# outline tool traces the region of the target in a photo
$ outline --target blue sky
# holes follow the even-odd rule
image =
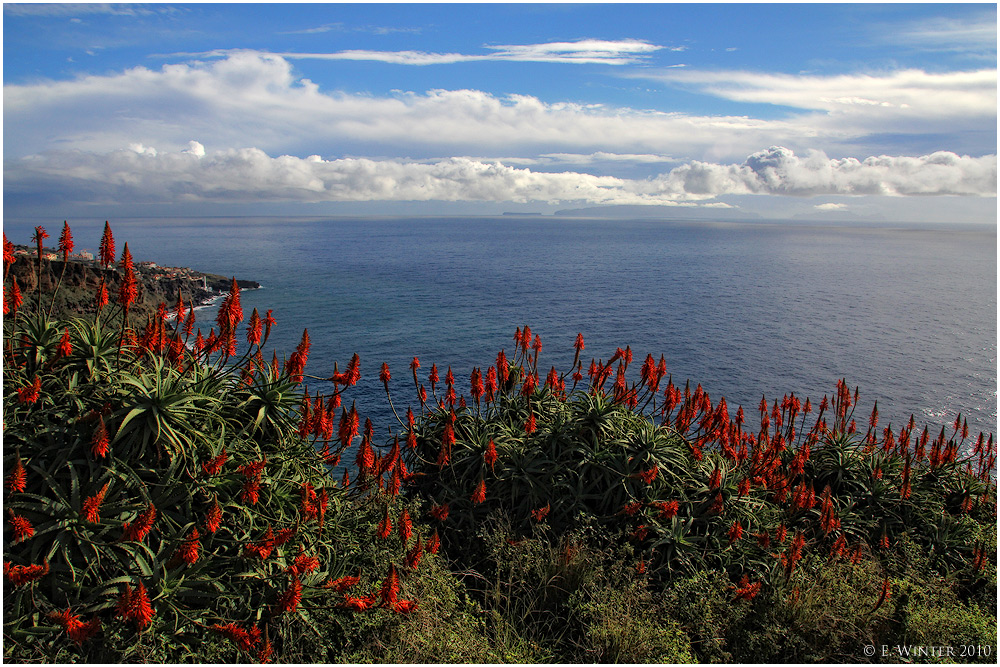
[[[996,215],[996,4],[299,4],[33,4],[6,3],[4,7],[4,208],[23,215],[86,211],[357,213],[551,211],[561,208],[622,204],[734,208],[765,215],[913,219],[995,220]]]

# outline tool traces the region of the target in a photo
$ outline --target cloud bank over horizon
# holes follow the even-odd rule
[[[744,206],[746,198],[788,211],[780,201],[824,197],[851,198],[802,205],[819,213],[864,212],[863,197],[881,198],[889,209],[905,198],[960,197],[979,212],[996,193],[997,87],[995,8],[880,6],[874,13],[849,7],[691,6],[434,7],[307,6],[290,13],[264,4],[248,14],[225,6],[5,6],[4,165],[6,202],[21,211],[59,201],[87,204],[278,202],[484,202],[497,210],[502,204]]]
[[[325,160],[316,154],[303,158],[286,155],[272,157],[258,148],[226,149],[209,153],[201,143],[192,140],[183,151],[164,152],[142,145],[101,153],[81,151],[54,151],[5,161],[5,188],[9,193],[58,192],[64,201],[112,202],[124,199],[135,202],[223,202],[278,201],[324,202],[365,201],[454,201],[685,205],[690,206],[725,195],[780,195],[806,197],[825,195],[956,195],[996,197],[997,156],[970,157],[942,151],[920,157],[875,156],[864,159],[832,159],[817,150],[801,157],[787,148],[775,147],[754,153],[738,164],[718,164],[694,161],[647,179],[626,179],[571,171],[547,172],[461,157],[432,161],[356,158]]]

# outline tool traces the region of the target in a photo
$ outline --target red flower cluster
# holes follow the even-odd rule
[[[100,619],[96,616],[86,623],[82,621],[78,615],[72,614],[71,609],[67,609],[62,612],[50,612],[49,617],[62,627],[73,642],[79,645],[97,633],[101,627]]]
[[[49,565],[47,560],[41,565],[15,565],[5,561],[4,564],[4,574],[13,586],[20,586],[39,579],[49,573]]]
[[[146,510],[136,518],[135,522],[131,523],[127,522],[123,524],[123,530],[122,541],[140,541],[144,539],[151,529],[156,517],[156,509],[151,503]]]
[[[129,584],[125,584],[117,604],[118,615],[126,621],[131,620],[141,629],[147,627],[151,622],[155,614],[144,586],[141,581],[133,592]]]

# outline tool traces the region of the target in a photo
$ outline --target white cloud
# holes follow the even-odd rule
[[[307,53],[295,52],[257,53],[262,56],[278,57],[293,60],[303,59],[373,61],[395,64],[423,66],[468,62],[507,61],[547,63],[625,65],[641,62],[658,50],[683,51],[686,47],[664,47],[641,40],[628,39],[615,41],[590,39],[576,41],[518,45],[487,45],[483,47],[493,52],[486,54],[441,53],[407,50],[400,51],[352,50]],[[211,58],[227,57],[244,52],[236,49],[217,49],[210,52],[171,54],[175,56]],[[323,32],[340,27],[340,23],[294,32],[299,33]],[[412,31],[408,29],[381,28],[379,34]]]
[[[327,161],[313,155],[305,159],[284,155],[272,158],[257,148],[226,150],[206,156],[200,143],[191,141],[191,149],[175,153],[160,152],[142,145],[102,154],[74,151],[52,152],[5,163],[5,188],[10,192],[31,192],[39,182],[46,188],[64,186],[69,197],[82,196],[88,201],[250,201],[436,201],[551,202],[585,201],[591,203],[673,203],[668,197],[640,192],[641,184],[621,179],[572,172],[538,173],[494,163],[455,158],[429,163],[351,158]]]
[[[479,90],[432,90],[424,93],[402,92],[387,97],[337,92],[324,93],[310,80],[296,77],[287,59],[242,51],[217,61],[167,65],[158,70],[136,67],[118,74],[88,76],[66,81],[4,86],[5,152],[16,155],[69,147],[102,152],[137,142],[172,148],[183,146],[191,135],[211,138],[213,145],[236,148],[253,144],[269,152],[361,153],[402,156],[480,153],[484,150],[550,152],[667,153],[704,155],[713,159],[744,155],[762,145],[774,143],[797,146],[795,137],[803,131],[787,121],[763,121],[740,116],[700,116],[568,103],[546,103],[532,96],[514,95],[499,97]]]
[[[996,59],[997,33],[997,17],[995,9],[991,12],[984,12],[981,16],[957,18],[947,17],[933,17],[914,22],[889,26],[882,24],[872,26],[873,37],[879,41],[916,47],[926,51],[953,52],[965,53],[972,52],[991,53]]]
[[[703,92],[734,101],[782,105],[803,109],[823,111],[838,115],[851,114],[866,116],[872,114],[871,105],[887,109],[883,117],[908,117],[938,119],[957,116],[995,117],[997,112],[997,72],[994,68],[965,72],[931,73],[914,69],[877,74],[850,74],[830,76],[795,75],[729,71],[665,71],[650,77],[660,81],[694,87]]]
[[[824,203],[822,204],[816,205],[812,207],[819,211],[824,212],[845,211],[847,208],[846,204],[836,203]]]
[[[870,155],[883,150],[866,146],[867,137],[881,133],[902,137],[944,136],[942,148],[970,153],[976,137],[991,135],[996,129],[996,70],[936,75],[912,70],[883,76],[803,77],[737,73],[660,72],[660,78],[735,99],[780,103],[807,109],[769,120],[745,115],[712,116],[574,103],[551,103],[526,95],[497,96],[480,90],[401,91],[383,96],[321,90],[315,83],[296,74],[287,58],[241,50],[218,60],[167,65],[157,70],[138,67],[112,74],[4,86],[4,150],[8,157],[69,148],[103,153],[138,142],[174,152],[186,146],[190,136],[204,137],[216,149],[255,146],[269,154],[373,155],[411,160],[446,155],[521,155],[521,164],[614,162],[616,154],[635,164],[655,162],[668,155],[714,163],[734,163],[763,146],[782,145],[802,154],[813,148],[840,154]]]
[[[524,45],[508,45],[486,46],[495,51],[492,58],[508,60],[542,62],[565,62],[613,64],[618,65],[635,63],[647,55],[664,48],[642,40],[629,40],[613,41],[590,39],[571,42],[558,42]],[[685,47],[672,47],[671,51],[681,51]]]
[[[660,193],[683,192],[689,195],[764,194],[803,196],[828,195],[966,195],[995,196],[997,184],[997,155],[978,157],[961,156],[943,151],[919,157],[897,156],[833,159],[818,151],[812,151],[801,157],[786,148],[774,146],[751,155],[741,164],[720,165],[695,161],[676,168],[654,179]]]
[[[271,157],[258,148],[228,149],[208,154],[200,143],[192,141],[183,152],[162,152],[141,144],[106,153],[58,151],[5,161],[5,191],[14,194],[55,193],[66,200],[99,203],[131,202],[376,201],[458,201],[689,205],[724,194],[838,195],[877,194],[951,194],[996,196],[997,156],[974,158],[942,152],[920,157],[878,157],[836,160],[817,152],[802,157],[777,146],[751,155],[741,165],[692,162],[650,179],[625,179],[570,171],[550,173],[465,158],[452,158],[430,163],[360,158],[324,160],[314,154],[304,159],[286,155]]]

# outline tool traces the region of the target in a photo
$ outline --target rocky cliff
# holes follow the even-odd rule
[[[63,276],[52,313],[53,317],[92,313],[96,312],[95,300],[102,278],[106,281],[111,306],[116,304],[121,275],[116,268],[103,269],[96,262],[71,260],[65,264],[60,260],[50,261],[43,258],[41,268],[41,285],[44,304],[47,308],[53,290]],[[136,268],[139,281],[139,297],[129,313],[138,321],[154,313],[161,302],[173,308],[180,293],[186,304],[201,305],[229,291],[232,279],[224,276],[185,270],[168,275],[164,270],[151,270],[141,266]],[[33,256],[19,255],[11,268],[11,273],[16,279],[24,297],[26,306],[30,306],[35,298],[38,279],[37,259]],[[250,280],[236,280],[240,289],[257,289],[261,284]]]

